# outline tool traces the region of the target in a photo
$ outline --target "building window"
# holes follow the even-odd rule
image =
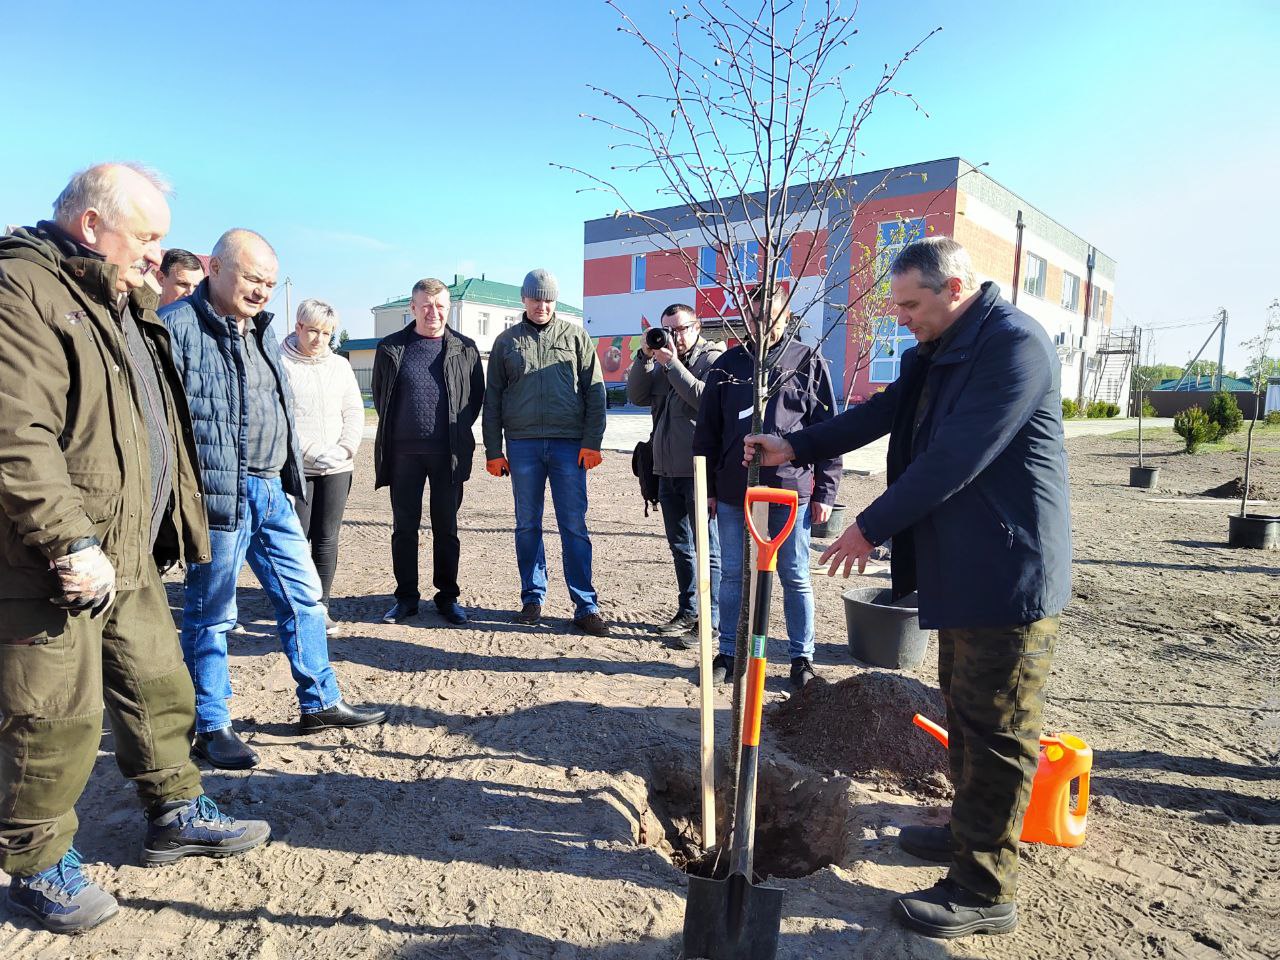
[[[1079,308],[1080,278],[1068,272],[1064,272],[1061,301],[1061,307],[1075,313]]]
[[[515,324],[516,320],[514,315],[507,315],[504,320],[504,329],[509,328]]]
[[[641,291],[645,290],[646,276],[646,256],[643,254],[633,255],[632,272],[632,291]]]
[[[1025,274],[1023,282],[1025,292],[1043,299],[1045,295],[1047,268],[1046,261],[1042,258],[1028,253],[1026,257]]]
[[[717,254],[715,248],[708,246],[699,249],[699,268],[698,287],[711,287],[717,285]]]
[[[902,354],[918,342],[906,327],[900,326],[893,318],[881,318],[876,324],[868,377],[871,383],[886,384],[895,381],[900,375]]]
[[[878,226],[876,262],[876,274],[877,279],[876,296],[886,303],[891,302],[890,275],[892,263],[907,244],[926,236],[926,218],[914,218],[881,222]]]
[[[402,322],[405,325],[409,324],[413,320],[411,313],[407,312],[403,314],[403,318]]]
[[[1106,309],[1108,296],[1107,291],[1095,287],[1093,291],[1092,300],[1090,310],[1090,319],[1094,319],[1101,320],[1105,319]]]
[[[733,251],[738,273],[743,283],[755,283],[759,278],[759,242],[753,240],[734,245]]]
[[[478,315],[478,334],[482,336],[487,336],[489,332],[490,313],[481,311]]]

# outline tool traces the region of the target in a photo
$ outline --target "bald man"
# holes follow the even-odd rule
[[[195,854],[223,856],[242,852],[268,839],[267,823],[227,819],[202,792],[200,775],[189,755],[195,702],[159,572],[181,561],[207,562],[210,551],[188,409],[165,329],[154,312],[157,297],[143,282],[160,261],[160,243],[171,222],[163,182],[143,167],[105,163],[75,174],[54,204],[54,218],[0,239],[0,869],[9,874],[8,903],[57,933],[79,933],[116,914],[117,900],[87,877],[72,843],[78,824],[74,808],[87,782],[101,741],[103,709],[110,719],[116,762],[136,786],[148,813],[143,861],[152,866]]]
[[[211,560],[188,566],[181,641],[196,693],[195,755],[223,770],[256,766],[259,757],[234,731],[228,701],[232,694],[227,658],[227,634],[237,621],[236,580],[246,558],[273,605],[279,638],[295,680],[303,733],[333,727],[358,727],[383,721],[386,712],[349,706],[341,698],[329,657],[320,582],[298,517],[286,495],[305,498],[306,490],[288,380],[281,367],[278,335],[271,330],[273,315],[265,310],[276,284],[278,261],[272,246],[256,232],[237,228],[226,232],[213,248],[208,276],[192,294],[160,311],[173,337],[176,362],[187,389],[205,488],[204,501],[210,526]]]

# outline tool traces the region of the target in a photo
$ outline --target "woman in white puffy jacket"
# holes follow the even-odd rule
[[[330,592],[336,569],[340,527],[353,476],[355,454],[363,435],[365,417],[363,400],[349,361],[331,352],[330,343],[339,318],[331,305],[316,299],[306,299],[298,307],[294,331],[282,342],[282,360],[293,392],[295,421],[303,456],[303,466],[307,482],[307,499],[296,501],[296,508],[312,550],[312,555],[322,586],[322,601],[329,610]],[[337,624],[330,618],[328,622],[330,635],[337,633]]]

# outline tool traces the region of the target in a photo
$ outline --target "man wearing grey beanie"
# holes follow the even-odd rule
[[[548,581],[542,530],[546,486],[549,482],[562,544],[564,576],[574,607],[573,624],[593,636],[609,636],[609,627],[600,616],[597,595],[592,585],[592,548],[586,525],[587,496],[586,471],[599,465],[606,417],[606,393],[594,345],[583,327],[557,316],[558,285],[553,274],[542,268],[527,273],[520,292],[525,309],[521,322],[498,334],[490,354],[483,417],[483,432],[488,472],[495,477],[511,476],[516,513],[515,546],[521,582],[521,608],[516,622],[533,625],[541,619]]]

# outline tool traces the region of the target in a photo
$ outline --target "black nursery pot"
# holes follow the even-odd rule
[[[1228,545],[1232,547],[1280,551],[1280,516],[1257,514],[1229,515],[1229,532]]]
[[[1159,476],[1159,467],[1135,467],[1130,467],[1129,476],[1129,486],[1142,489],[1155,489],[1157,485]]]

